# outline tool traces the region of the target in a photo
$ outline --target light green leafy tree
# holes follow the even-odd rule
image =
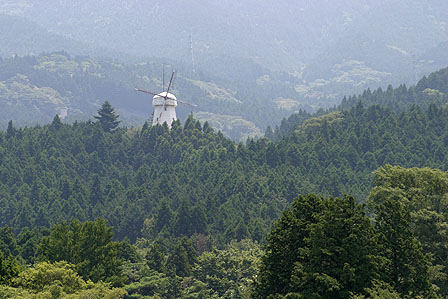
[[[126,294],[125,290],[118,288],[111,288],[109,284],[101,283],[94,283],[90,280],[86,281],[76,273],[76,266],[63,261],[52,263],[44,262],[36,264],[31,268],[29,268],[20,273],[18,277],[13,279],[12,283],[13,287],[0,286],[0,298],[111,298],[123,298]]]
[[[444,295],[448,294],[446,284],[448,272],[448,174],[440,170],[427,168],[405,168],[398,166],[387,165],[375,171],[376,185],[370,195],[371,204],[375,206],[377,225],[384,236],[383,240],[389,243],[390,250],[399,250],[408,255],[408,260],[416,263],[424,258],[430,262],[428,271],[421,269],[416,273],[428,275],[428,278],[440,288],[440,292]],[[402,268],[403,274],[394,273],[395,281],[399,281],[403,284],[417,285],[418,280],[409,276],[406,272],[413,273],[412,263],[408,264],[403,261],[404,265],[408,265],[408,269]],[[401,264],[396,261],[396,272]],[[392,251],[393,256],[404,257]],[[391,283],[398,292],[399,287]]]
[[[191,296],[191,298],[201,298],[207,294],[211,297],[203,297],[207,298],[250,298],[252,286],[258,271],[258,267],[262,251],[259,245],[251,240],[246,239],[238,242],[233,240],[225,249],[215,249],[210,252],[205,252],[200,256],[193,270],[193,278],[188,280],[183,281],[188,287],[183,290],[186,297]]]
[[[359,295],[353,294],[349,297],[352,299],[368,299],[366,298],[373,299],[401,299],[400,295],[388,284],[382,281],[374,281],[373,286],[369,288],[366,288],[366,295]]]

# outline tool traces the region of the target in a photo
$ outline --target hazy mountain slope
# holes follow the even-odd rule
[[[418,65],[418,69],[420,69],[423,73],[427,73],[432,70],[438,66],[448,66],[448,41],[445,41],[430,49],[426,51],[419,57],[417,61]]]
[[[10,57],[14,55],[37,55],[46,52],[51,52],[64,50],[75,55],[86,55],[106,57],[112,57],[122,59],[130,60],[133,58],[129,54],[125,54],[121,52],[105,48],[92,43],[84,42],[56,33],[24,17],[2,14],[0,9],[0,57]]]
[[[343,99],[342,103],[338,106],[338,110],[347,110],[359,104],[359,102],[366,106],[379,105],[393,110],[397,112],[402,112],[414,106],[425,107],[425,108],[431,104],[435,104],[439,106],[445,105],[448,101],[448,67],[432,73],[428,77],[424,76],[416,85],[410,86],[408,89],[405,84],[393,89],[391,85],[385,90],[379,89],[372,91],[369,89],[357,96],[351,96]]]
[[[423,75],[447,65],[443,59],[439,59],[440,55],[436,47],[441,47],[448,39],[448,32],[446,26],[448,19],[448,1],[382,1],[381,4],[367,11],[361,18],[347,26],[344,35],[336,41],[331,43],[326,50],[318,54],[305,70],[303,78],[309,82],[321,83],[310,89],[308,93],[318,92],[326,94],[341,94],[341,88],[355,92],[360,92],[367,87],[374,88],[388,84],[413,83]],[[334,97],[336,103],[341,99]]]
[[[69,38],[52,33],[37,23],[18,17],[0,14],[0,26],[1,30],[0,37],[0,56],[6,57],[10,57],[14,55],[39,54],[43,52],[55,51],[64,49],[66,50],[70,50],[74,53],[81,54],[86,54],[90,51],[87,45]]]
[[[135,86],[157,92],[162,90],[162,75],[163,64],[157,61],[151,60],[135,64],[126,64],[111,60],[101,60],[80,56],[72,57],[66,52],[55,53],[36,56],[17,57],[0,60],[0,108],[0,125],[4,130],[9,120],[13,119],[18,127],[26,124],[47,123],[64,107],[68,107],[68,120],[85,119],[91,117],[106,99],[118,110],[124,125],[141,125],[152,113],[152,97],[135,91]],[[180,105],[176,108],[179,119],[184,120],[193,111],[200,120],[208,120],[210,124],[235,140],[244,140],[249,136],[260,136],[267,124],[274,124],[292,112],[310,106],[299,101],[298,96],[291,84],[283,81],[285,77],[280,74],[270,72],[253,63],[238,60],[245,64],[244,73],[230,81],[200,71],[192,78],[187,68],[177,69],[172,91],[182,100],[195,104],[199,107]],[[172,69],[171,65],[166,65],[166,83]]]
[[[395,1],[372,8],[367,12],[356,22],[351,23],[346,29],[342,37],[338,39],[335,43],[331,43],[325,51],[317,56],[315,61],[309,65],[309,71],[305,71],[304,78],[310,80],[319,78],[328,79],[335,75],[333,69],[335,64],[341,63],[345,60],[358,60],[373,68],[383,72],[393,73],[397,66],[406,73],[412,74],[414,60],[420,55],[444,41],[448,41],[448,34],[445,21],[448,21],[448,16],[437,18],[435,8],[429,8],[427,2],[417,1]],[[448,10],[448,4],[446,3],[439,8]]]
[[[199,56],[210,55],[225,55],[249,57],[270,67],[285,67],[298,71],[304,57],[312,55],[315,50],[322,47],[321,42],[334,39],[344,26],[347,16],[354,16],[365,10],[370,1],[346,1],[318,3],[313,4],[307,1],[293,2],[282,0],[274,3],[247,0],[240,3],[228,0],[222,1],[161,1],[155,0],[142,2],[137,0],[125,1],[45,1],[22,0],[3,5],[3,10],[26,16],[55,31],[81,40],[139,55],[160,56],[189,59],[189,35],[192,34],[195,54]]]
[[[416,78],[445,66],[442,51],[438,50],[447,41],[448,3],[444,0],[375,1],[371,0],[318,1],[314,2],[281,0],[274,3],[247,0],[240,3],[231,0],[193,1],[112,1],[67,1],[5,0],[0,5],[0,12],[24,16],[40,24],[51,31],[99,47],[117,50],[133,55],[162,58],[180,62],[193,74],[192,55],[190,47],[190,34],[196,68],[201,68],[213,76],[231,81],[245,73],[245,64],[231,63],[232,67],[227,66],[229,60],[254,62],[268,70],[287,71],[291,78],[285,79],[296,87],[297,97],[278,96],[295,101],[305,97],[312,106],[332,106],[339,103],[344,94],[357,93],[368,87],[373,88],[390,84],[415,83]]]

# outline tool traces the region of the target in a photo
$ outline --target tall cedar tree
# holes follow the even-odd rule
[[[275,224],[275,228],[269,235],[265,253],[262,260],[254,294],[254,298],[267,298],[271,296],[299,294],[305,298],[348,298],[351,292],[358,293],[364,292],[364,288],[369,287],[372,280],[378,278],[381,258],[378,257],[378,249],[376,243],[376,234],[373,226],[363,210],[363,206],[356,203],[353,198],[347,197],[343,199],[335,198],[320,198],[314,195],[308,195],[294,200],[292,209],[285,211],[282,216]]]
[[[105,101],[101,108],[98,111],[99,116],[94,116],[95,119],[98,119],[104,131],[109,132],[110,132],[116,129],[121,121],[118,121],[119,115],[116,115],[114,109],[111,104],[107,101]]]

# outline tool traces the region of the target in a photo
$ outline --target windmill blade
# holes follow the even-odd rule
[[[154,93],[150,91],[145,90],[137,88],[135,88],[135,90],[141,92],[149,94],[156,96],[161,96],[158,94]],[[162,95],[161,97],[163,97]]]
[[[197,107],[197,105],[186,102],[181,100],[177,99],[177,102],[187,105],[194,107]]]
[[[174,89],[175,88],[174,83],[176,81],[177,77],[178,74],[176,73],[174,73],[173,80],[173,84],[172,82],[171,88]]]
[[[174,75],[175,71],[174,70],[171,76],[171,77],[168,87],[168,88],[166,92],[167,94],[165,95],[168,95],[169,91],[170,90]]]

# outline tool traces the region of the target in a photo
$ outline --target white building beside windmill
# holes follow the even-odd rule
[[[60,107],[58,113],[58,117],[61,119],[65,119],[63,118],[67,117],[68,113],[68,108],[66,107]]]

